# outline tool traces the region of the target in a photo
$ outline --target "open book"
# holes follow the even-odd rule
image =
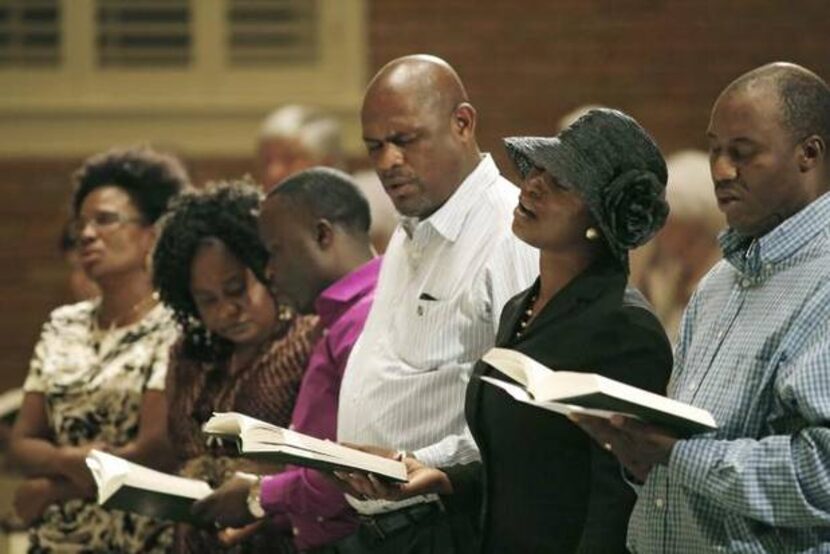
[[[210,494],[212,490],[205,481],[184,478],[156,471],[113,455],[92,449],[85,460],[92,474],[98,488],[98,503],[104,507],[137,513],[159,519],[183,522],[195,522],[190,513],[190,507],[196,501]]]
[[[254,418],[233,412],[214,414],[203,426],[203,432],[210,435],[234,440],[237,444],[241,454],[245,456],[280,463],[289,463],[300,466],[324,470],[341,470],[366,472],[392,481],[407,482],[406,466],[401,462],[349,448],[331,441],[320,439],[264,422]]]
[[[680,437],[687,437],[694,434],[717,429],[717,423],[708,411],[595,374],[552,370],[520,352],[502,348],[493,348],[482,357],[483,361],[518,383],[520,385],[486,376],[480,377],[483,381],[501,388],[516,400],[565,415],[572,414],[582,414],[608,418],[613,414],[618,413],[664,427]]]

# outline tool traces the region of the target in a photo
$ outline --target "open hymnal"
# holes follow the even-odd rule
[[[407,482],[407,473],[404,464],[399,461],[367,453],[326,440],[320,439],[264,422],[254,418],[233,412],[214,414],[203,426],[203,432],[209,435],[234,440],[243,456],[279,463],[286,463],[329,471],[333,470],[358,471],[372,474],[392,481]]]
[[[190,513],[190,506],[196,501],[210,494],[212,490],[206,482],[163,473],[98,450],[91,450],[86,459],[86,463],[92,474],[98,488],[98,503],[104,507],[137,513],[159,519],[183,522],[195,522]]]
[[[480,377],[484,381],[502,389],[516,400],[561,414],[581,414],[607,418],[614,414],[622,414],[664,427],[680,437],[717,429],[717,423],[708,411],[592,373],[557,371],[550,369],[522,353],[505,348],[493,348],[484,355],[482,360],[517,383],[486,376]]]

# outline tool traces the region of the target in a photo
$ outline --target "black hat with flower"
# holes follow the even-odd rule
[[[557,179],[580,193],[591,211],[611,252],[628,271],[628,251],[643,244],[655,235],[665,222],[670,209],[665,199],[667,172],[665,161],[656,143],[633,118],[617,110],[600,108],[592,109],[554,137],[511,137],[504,140],[507,151],[523,178],[534,167],[543,168]]]

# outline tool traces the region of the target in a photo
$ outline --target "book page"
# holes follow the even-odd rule
[[[213,434],[214,429],[226,430],[230,428],[226,421],[234,416],[239,423],[243,453],[264,453],[281,451],[295,456],[308,458],[326,462],[354,467],[369,472],[376,472],[383,475],[395,476],[404,480],[406,476],[405,466],[400,462],[347,447],[331,441],[321,439],[270,424],[242,414],[230,413],[218,413],[202,427],[206,433]],[[214,419],[220,420],[214,423]]]
[[[92,450],[85,460],[98,486],[98,501],[102,504],[118,490],[123,486],[130,486],[139,489],[167,494],[198,500],[210,494],[212,490],[206,482],[163,473],[98,450]]]
[[[580,407],[576,405],[542,400],[535,400],[520,386],[487,376],[482,376],[480,379],[501,389],[518,401],[566,416],[571,414],[586,415],[608,419],[618,412]],[[637,417],[627,414],[622,414],[628,417]]]
[[[518,351],[501,348],[493,348],[482,357],[483,361],[524,386],[533,398],[540,400],[548,398],[550,389],[557,387],[551,381],[558,372],[546,367],[530,357]]]

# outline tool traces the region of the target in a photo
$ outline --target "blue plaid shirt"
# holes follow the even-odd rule
[[[642,488],[629,525],[629,547],[637,553],[689,553],[726,552],[759,553],[830,552],[830,312],[830,197],[827,193],[759,239],[751,240],[729,230],[720,237],[724,257],[702,281],[685,312],[668,396],[710,410],[720,426],[716,432],[677,442],[667,466],[656,466]]]

